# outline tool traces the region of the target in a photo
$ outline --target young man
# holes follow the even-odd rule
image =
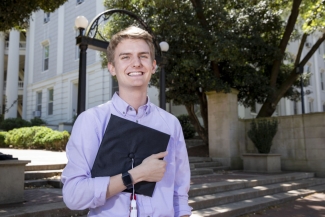
[[[119,92],[114,94],[111,101],[104,104],[87,110],[79,116],[74,125],[71,137],[66,148],[68,163],[62,174],[63,190],[63,200],[70,209],[80,210],[90,208],[89,216],[99,216],[130,217],[130,193],[122,192],[127,188],[124,178],[124,174],[128,175],[134,184],[144,181],[157,182],[152,197],[140,195],[136,195],[137,216],[149,217],[171,217],[190,216],[192,208],[188,206],[188,192],[190,184],[190,173],[188,157],[181,127],[178,121],[175,117],[151,103],[147,95],[147,90],[151,75],[155,73],[156,63],[154,56],[155,52],[152,37],[148,32],[136,27],[130,27],[113,36],[107,51],[109,72],[118,79]],[[167,151],[154,154],[144,159],[142,163],[125,173],[112,176],[92,178],[91,171],[99,148],[111,115],[125,119],[170,135]]]

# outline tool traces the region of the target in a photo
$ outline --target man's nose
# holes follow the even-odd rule
[[[133,66],[136,67],[138,67],[142,65],[140,57],[135,57],[137,58],[134,58],[133,62]]]

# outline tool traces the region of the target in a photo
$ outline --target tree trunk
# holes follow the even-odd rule
[[[276,90],[267,98],[257,116],[257,118],[264,117],[271,117],[275,110],[278,103],[283,96],[289,89],[298,78],[299,76],[300,75],[296,73],[296,68],[302,66],[304,66],[312,56],[317,50],[321,44],[325,41],[325,32],[317,41],[301,61],[296,65],[287,78],[281,85],[277,90]],[[307,36],[304,35],[301,43],[305,44],[304,43]],[[299,51],[297,56],[299,56],[301,51]],[[303,45],[302,46],[301,44],[299,49],[300,50]]]
[[[208,135],[207,130],[203,127],[201,125],[195,113],[194,108],[194,104],[188,104],[186,105],[185,106],[187,111],[189,115],[191,121],[193,125],[196,130],[196,131],[205,144],[208,145]]]

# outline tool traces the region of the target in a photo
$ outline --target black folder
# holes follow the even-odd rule
[[[108,124],[94,163],[91,172],[92,178],[97,177],[112,176],[126,172],[132,168],[132,157],[134,160],[134,167],[140,165],[144,159],[151,155],[166,151],[170,136],[170,135],[128,120],[116,116],[112,114]],[[143,181],[136,184],[134,188],[136,194],[140,194],[152,197],[156,182],[147,182]],[[132,193],[132,189],[128,189],[124,191]]]

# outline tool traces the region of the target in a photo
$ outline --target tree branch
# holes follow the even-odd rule
[[[302,52],[308,35],[307,33],[304,33],[301,40],[298,50],[296,58],[294,65],[295,66],[297,66],[299,64],[301,57]]]
[[[306,55],[301,61],[292,71],[289,76],[286,80],[280,87],[276,93],[275,96],[276,96],[275,99],[274,103],[278,103],[282,97],[288,90],[297,79],[299,76],[300,75],[296,73],[296,68],[300,66],[304,66],[312,56],[317,50],[321,44],[325,41],[325,33],[323,33],[323,34],[317,41],[309,51]]]
[[[290,15],[284,32],[279,46],[280,52],[280,56],[283,57],[291,35],[294,29],[297,18],[299,14],[299,8],[302,1],[303,0],[294,0],[292,6]],[[279,59],[274,60],[272,69],[270,83],[271,87],[275,87],[276,85],[277,78],[282,60],[282,58],[277,58]]]

